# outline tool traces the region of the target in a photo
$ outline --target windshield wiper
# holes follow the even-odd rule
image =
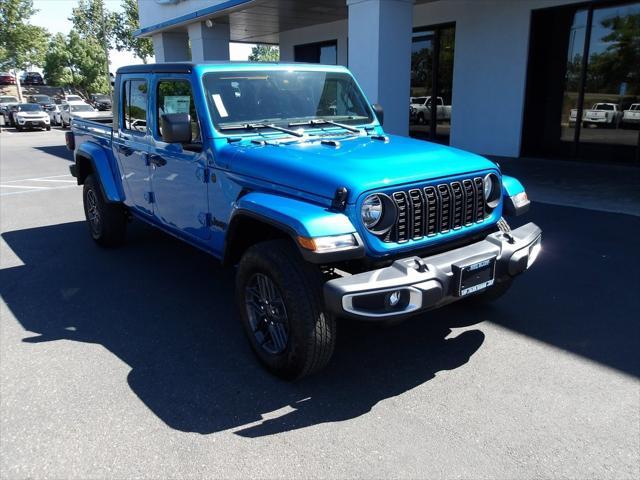
[[[253,130],[263,128],[268,128],[282,132],[293,136],[300,137],[304,137],[305,133],[278,126],[273,124],[261,123],[249,123],[245,124],[226,125],[218,128],[223,131],[228,130]]]
[[[298,122],[293,122],[288,124],[289,127],[296,126],[300,126],[307,125],[313,127],[321,125],[326,124],[342,128],[351,132],[356,133],[361,133],[361,130],[359,128],[348,125],[330,120],[321,118],[319,119],[313,119],[308,121]]]

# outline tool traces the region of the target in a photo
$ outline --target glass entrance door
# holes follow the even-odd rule
[[[410,133],[412,137],[425,139],[449,145],[452,109],[452,94],[453,66],[455,35],[455,24],[434,27],[423,27],[414,29],[412,43],[411,70],[411,96],[409,100]]]

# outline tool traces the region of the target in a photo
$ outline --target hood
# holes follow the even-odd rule
[[[105,112],[93,111],[83,111],[79,112],[71,112],[70,116],[78,118],[87,119],[99,118],[103,118],[106,116],[111,117],[111,114],[109,113],[105,115]]]
[[[495,164],[478,155],[434,143],[397,136],[389,136],[388,143],[365,136],[353,137],[331,137],[339,140],[339,147],[323,144],[319,140],[260,145],[244,142],[227,144],[221,150],[221,159],[231,171],[242,175],[261,178],[268,181],[332,199],[338,187],[346,187],[349,193],[348,198],[349,203],[354,202],[358,195],[366,191],[386,188],[393,185],[407,184],[494,168]]]

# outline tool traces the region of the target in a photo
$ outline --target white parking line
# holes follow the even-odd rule
[[[0,184],[0,188],[12,188],[41,189],[50,189],[51,187],[32,186],[20,185],[10,185]]]
[[[10,192],[0,193],[0,197],[13,195],[27,193],[34,193],[46,191],[57,190],[72,188],[77,188],[77,185],[63,185],[65,186],[49,187],[36,187],[24,186],[21,188],[26,188],[26,190],[14,191]],[[20,188],[8,185],[0,185],[0,188],[6,188],[4,187],[13,188]]]
[[[37,179],[33,179],[30,181],[39,182],[47,182],[66,183],[77,183],[76,180],[72,180],[58,179],[60,180],[44,178],[39,178]]]
[[[31,178],[26,178],[9,180],[5,180],[2,184],[6,184],[18,182],[35,181],[41,181],[51,179],[61,178],[66,177],[64,178],[72,179],[73,177],[71,175],[67,174],[63,174],[61,175],[57,175],[41,177]],[[72,181],[76,181],[74,180],[69,180]]]

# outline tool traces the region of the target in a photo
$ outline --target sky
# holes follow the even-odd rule
[[[71,16],[72,9],[77,5],[77,0],[34,0],[34,9],[40,10],[31,18],[29,23],[46,28],[52,34],[59,33],[68,34],[72,27],[72,22],[67,19]],[[112,50],[110,53],[110,59],[111,63],[110,70],[113,74],[120,67],[126,65],[143,63],[131,53]],[[230,52],[231,60],[246,60],[251,51],[252,45],[231,43],[230,48]],[[113,11],[120,11],[120,0],[105,0],[106,7]]]

